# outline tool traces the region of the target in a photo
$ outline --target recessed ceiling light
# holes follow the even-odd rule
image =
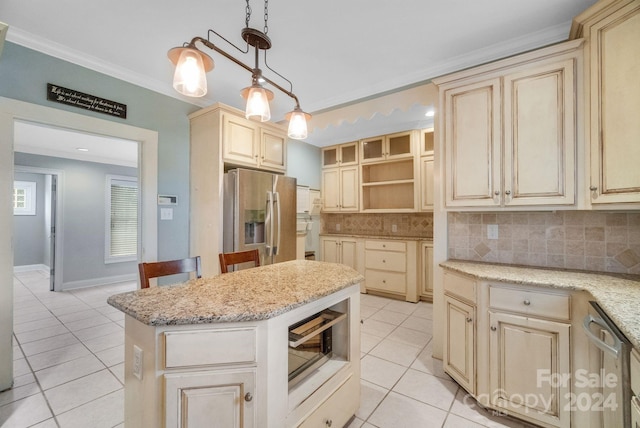
[[[425,114],[426,117],[432,117],[436,114],[435,113],[434,109],[429,109]]]
[[[83,152],[87,152],[90,150],[87,148],[78,147],[76,150]]]

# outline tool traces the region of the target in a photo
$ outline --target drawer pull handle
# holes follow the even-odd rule
[[[523,303],[525,304],[523,305],[529,306],[531,304],[530,300],[526,299],[525,299]]]
[[[466,320],[469,324],[470,323],[472,322],[472,318],[471,317],[467,317]]]
[[[244,397],[245,401],[247,402],[251,402],[253,398],[252,394],[249,392],[247,392]]]
[[[383,244],[382,247],[385,248],[386,248],[386,244]]]
[[[490,327],[491,331],[496,331],[497,329],[497,327],[493,326]]]

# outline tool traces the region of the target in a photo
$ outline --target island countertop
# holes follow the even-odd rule
[[[440,264],[444,268],[473,276],[481,280],[547,287],[589,292],[637,349],[640,349],[640,313],[637,309],[640,305],[640,277],[636,275],[620,275],[592,272],[561,270],[466,261],[454,260],[449,260]]]
[[[365,280],[358,272],[342,264],[303,260],[295,260],[219,275],[214,277],[195,279],[174,285],[155,287],[113,295],[108,298],[109,304],[145,324],[155,326],[265,320],[271,318]]]

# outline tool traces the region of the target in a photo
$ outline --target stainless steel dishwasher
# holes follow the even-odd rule
[[[629,341],[605,312],[596,302],[591,301],[588,315],[584,318],[583,325],[584,330],[592,345],[589,350],[590,366],[590,374],[596,376],[599,382],[591,391],[591,400],[601,400],[597,413],[601,414],[601,427],[606,428],[614,428],[631,427],[631,397],[630,372],[630,355],[632,346]]]

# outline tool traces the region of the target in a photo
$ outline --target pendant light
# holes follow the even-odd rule
[[[266,51],[271,48],[271,41],[267,35],[268,29],[268,0],[264,0],[264,32],[249,27],[251,13],[250,0],[246,0],[246,10],[245,27],[241,32],[241,37],[246,43],[246,49],[241,49],[213,30],[209,30],[207,38],[195,37],[188,43],[181,47],[177,47],[169,50],[168,57],[176,67],[173,86],[178,92],[184,95],[194,97],[203,97],[207,92],[206,73],[214,68],[213,60],[196,47],[197,42],[215,51],[248,71],[252,73],[252,85],[241,90],[241,94],[246,101],[245,116],[249,119],[254,119],[263,122],[271,119],[269,102],[274,98],[273,92],[262,85],[269,84],[294,100],[295,104],[293,111],[286,114],[285,118],[289,121],[288,136],[293,139],[303,139],[307,137],[307,122],[312,116],[302,111],[298,98],[292,91],[292,82],[268,66],[266,60]],[[250,47],[254,47],[254,67],[249,66],[212,43],[209,39],[210,34],[214,34],[245,55],[249,52]],[[289,84],[289,90],[263,75],[259,65],[259,54],[263,50],[265,59],[264,64],[268,70],[274,73]]]

